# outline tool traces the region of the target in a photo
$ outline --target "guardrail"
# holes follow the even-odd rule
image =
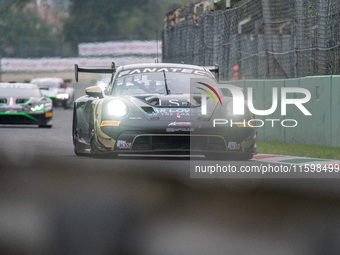
[[[0,62],[1,70],[3,73],[18,72],[36,72],[47,71],[74,71],[74,64],[77,64],[87,66],[110,66],[113,60],[119,65],[131,64],[136,63],[154,63],[156,58],[152,57],[104,57],[100,58],[39,58],[35,59],[7,58],[2,58]]]

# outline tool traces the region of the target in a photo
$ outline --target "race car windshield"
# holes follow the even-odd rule
[[[167,88],[170,94],[190,94],[190,79],[195,78],[208,77],[205,75],[192,73],[192,74],[169,72],[157,72],[153,73],[147,73],[128,75],[123,76],[116,78],[113,87],[111,94],[114,95],[125,95],[148,94],[167,94]],[[166,78],[164,77],[166,73]]]
[[[39,89],[37,87],[36,89],[21,87],[22,88],[14,87],[4,87],[0,86],[0,97],[40,97],[42,96]]]

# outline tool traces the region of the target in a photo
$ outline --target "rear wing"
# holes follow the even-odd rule
[[[82,72],[87,73],[97,73],[110,74],[114,74],[116,71],[116,67],[114,62],[113,61],[111,67],[79,67],[78,64],[75,64],[75,79],[77,83],[78,81],[78,73]]]
[[[204,66],[204,68],[208,69],[215,77],[218,82],[219,80],[219,65],[215,64],[214,66]]]

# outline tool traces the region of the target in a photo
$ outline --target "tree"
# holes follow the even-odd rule
[[[71,43],[76,51],[78,43],[87,42],[97,42],[117,40],[156,40],[156,30],[161,31],[163,27],[163,21],[166,13],[187,3],[187,0],[132,0],[128,1],[124,0],[99,0],[93,1],[71,0],[71,6],[68,18],[64,21],[63,30],[63,34],[66,40]],[[195,0],[190,1],[195,2]]]
[[[2,0],[0,4],[0,17],[2,17],[12,10],[12,9],[16,9],[18,10],[22,9],[27,4],[32,1],[30,0]]]
[[[57,53],[50,49],[56,49],[57,35],[53,33],[53,27],[50,25],[42,21],[34,10],[28,9],[22,9],[9,12],[5,17],[2,17],[2,23],[0,26],[0,33],[2,36],[0,39],[0,53],[2,57],[37,57],[52,56]]]
[[[42,20],[38,15],[34,9],[24,8],[30,0],[6,0],[2,2],[0,9],[1,16],[0,17],[0,57],[45,57],[58,55],[59,52],[56,52],[61,41],[57,34],[53,31],[53,27]]]

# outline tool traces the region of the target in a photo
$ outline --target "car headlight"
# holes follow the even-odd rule
[[[57,94],[56,98],[61,100],[65,100],[69,99],[69,94],[63,93],[61,94]]]
[[[52,103],[46,103],[45,106],[45,111],[51,111],[52,109]]]
[[[36,105],[30,108],[32,109],[29,109],[33,112],[43,112],[45,107],[45,105],[43,104],[39,104],[41,105]]]
[[[119,100],[113,100],[108,103],[107,108],[108,114],[117,117],[122,117],[126,115],[128,111],[127,105],[123,102]]]

